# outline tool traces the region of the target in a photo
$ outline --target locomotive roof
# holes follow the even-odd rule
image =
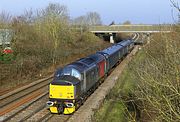
[[[77,61],[75,62],[74,62],[66,66],[69,67],[74,68],[80,72],[83,72],[86,68],[87,70],[88,66],[81,62]]]
[[[133,41],[129,40],[126,40],[122,41],[116,44],[124,46],[128,45]]]
[[[94,59],[87,57],[86,58],[82,58],[66,66],[67,67],[71,68],[75,68],[77,70],[82,73],[83,72],[93,66],[97,64],[96,63]]]
[[[96,53],[97,54],[93,54],[89,56],[88,57],[92,59],[96,62],[99,62],[103,60],[104,58],[105,57],[100,54]]]
[[[77,61],[80,62],[88,66],[95,64],[95,62],[92,58],[86,57],[87,58],[83,58],[79,60]]]
[[[122,46],[118,45],[114,45],[101,51],[99,51],[96,53],[105,54],[112,55],[113,54],[122,48]]]
[[[81,63],[82,62],[76,62],[78,61],[74,62],[65,66],[65,67],[57,69],[54,75],[54,80],[60,80],[58,79],[64,76],[73,76],[78,78],[81,79],[80,74],[77,73],[81,73],[85,71],[84,70],[88,69],[88,65],[87,67],[86,65]]]
[[[74,62],[67,65],[63,68],[60,68],[56,71],[54,76],[55,78],[61,76],[61,75],[65,69],[70,69],[68,68],[73,69],[75,69],[81,73],[85,71],[91,67],[95,66],[96,65],[96,61],[100,60],[104,57],[103,56],[98,54],[95,54],[91,55],[88,57],[80,59]]]

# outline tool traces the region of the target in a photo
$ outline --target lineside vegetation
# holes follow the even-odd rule
[[[11,42],[11,47],[14,51],[15,59],[13,62],[9,63],[0,62],[1,73],[0,74],[0,88],[17,86],[18,85],[26,82],[32,80],[38,79],[43,77],[47,77],[47,74],[52,74],[58,66],[62,66],[75,60],[82,57],[86,56],[104,48],[108,46],[109,44],[101,40],[93,34],[86,31],[85,30],[81,31],[72,28],[73,23],[69,16],[69,14],[66,6],[55,3],[50,3],[47,7],[36,11],[28,10],[30,11],[25,11],[23,15],[19,16],[11,17],[8,13],[2,12],[0,15],[0,28],[4,29],[4,28],[8,29],[9,28],[13,30],[14,34],[13,38]],[[92,15],[89,19],[93,19]],[[95,20],[93,24],[97,24]],[[100,22],[100,20],[97,21]]]
[[[155,121],[179,121],[180,119],[180,105],[179,107],[180,99],[180,45],[180,37],[179,32],[173,32],[175,33],[164,35],[166,34],[155,35],[153,40],[152,41],[147,47],[146,54],[146,58],[143,62],[139,62],[139,67],[137,67],[135,72],[138,77],[140,82],[138,86],[138,91],[135,93],[138,98],[141,102],[138,105],[143,115],[141,116],[147,116],[150,120]]]
[[[119,122],[120,121],[155,121],[160,122],[158,121],[169,122],[178,122],[180,119],[180,105],[179,107],[180,99],[180,36],[179,27],[178,25],[173,33],[165,34],[157,34],[153,35],[151,39],[150,44],[147,44],[144,48],[140,50],[134,60],[132,61],[124,72],[122,76],[107,97],[101,109],[96,112],[95,119],[97,121],[102,121],[111,120]]]

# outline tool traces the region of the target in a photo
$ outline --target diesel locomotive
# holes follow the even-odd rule
[[[124,40],[109,47],[101,51],[99,51],[94,54],[88,56],[84,58],[78,60],[67,65],[62,68],[57,69],[57,70],[54,75],[53,81],[50,83],[49,88],[49,100],[47,104],[51,113],[66,114],[72,114],[79,107],[92,92],[93,91],[102,83],[103,79],[107,76],[111,69],[129,53],[134,47],[134,42],[131,40]]]

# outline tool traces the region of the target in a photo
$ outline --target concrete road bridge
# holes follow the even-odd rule
[[[97,34],[109,34],[110,38],[110,42],[113,43],[114,43],[113,36],[117,33],[144,33],[148,34],[155,33],[168,33],[172,31],[172,26],[170,25],[147,25],[141,24],[143,25],[118,25],[102,26],[89,26],[89,28],[88,28],[90,32]]]
[[[172,26],[170,25],[147,25],[141,24],[143,25],[118,25],[104,26],[106,25],[98,26],[89,26],[88,29],[91,32],[97,34],[108,34],[110,38],[110,42],[113,43],[114,43],[114,41],[113,37],[118,33],[144,33],[148,34],[153,33],[168,33],[172,31]],[[4,44],[10,44],[10,42],[12,38],[13,30],[9,29],[0,29],[0,46]],[[82,28],[80,27],[75,28],[73,26],[72,28],[80,30],[82,30]]]
[[[128,33],[130,32],[135,33],[133,32],[146,33],[153,33],[166,32],[164,33],[169,32],[173,31],[172,30],[172,26],[170,25],[112,25],[110,26],[89,26],[89,31],[95,33],[124,33],[128,32]]]

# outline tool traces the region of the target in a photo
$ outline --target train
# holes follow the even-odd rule
[[[51,82],[49,86],[49,101],[47,101],[47,105],[51,113],[60,114],[71,114],[75,112],[84,102],[87,98],[104,80],[109,74],[112,69],[121,61],[122,61],[125,56],[134,48],[134,42],[131,40],[124,40],[109,47],[101,51],[99,51],[84,58],[82,58],[67,65],[62,68],[58,68],[54,74],[53,80]]]

